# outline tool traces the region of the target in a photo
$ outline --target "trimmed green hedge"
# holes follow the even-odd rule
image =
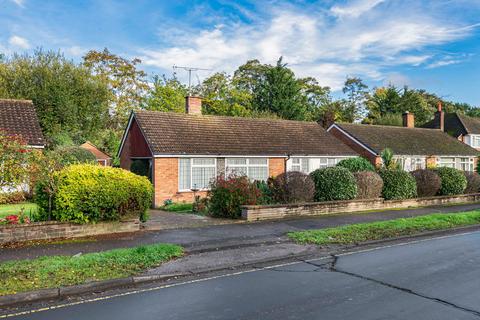
[[[388,200],[403,199],[415,198],[417,195],[416,179],[410,174],[402,170],[390,170],[386,169],[379,172],[379,173],[383,181],[382,195],[384,199]]]
[[[72,164],[86,163],[95,164],[98,162],[94,154],[91,152],[78,146],[68,146],[66,147],[60,147],[51,152],[51,157],[57,160],[62,166],[66,166]]]
[[[435,169],[435,170],[441,179],[441,186],[439,192],[440,195],[455,195],[462,194],[465,189],[466,189],[467,185],[467,180],[463,172],[459,170],[454,168],[444,167],[440,167]]]
[[[147,210],[151,206],[153,194],[153,186],[147,178],[136,175],[123,169],[86,164],[70,165],[55,174],[56,191],[53,193],[51,219],[59,221],[67,221],[77,223],[85,223],[103,221],[117,221],[124,217],[139,216],[141,220],[146,220]],[[36,189],[36,202],[39,207],[39,214],[44,217],[48,216],[49,204],[49,195],[46,191],[44,183],[38,182]]]
[[[357,187],[356,180],[352,173],[347,169],[343,167],[331,167],[323,169],[317,169],[310,174],[315,184],[315,201],[346,200],[354,199],[357,194]]]
[[[346,168],[352,172],[353,173],[361,171],[375,171],[375,167],[371,164],[371,162],[366,159],[362,157],[357,157],[353,158],[350,158],[344,159],[339,162],[338,162],[337,166]]]

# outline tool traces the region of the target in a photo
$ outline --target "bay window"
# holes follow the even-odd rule
[[[216,176],[216,158],[179,158],[179,191],[189,191],[192,189],[208,189],[210,183]]]
[[[226,158],[226,175],[227,177],[232,174],[241,175],[247,176],[250,180],[265,181],[267,180],[269,175],[268,164],[268,158]]]

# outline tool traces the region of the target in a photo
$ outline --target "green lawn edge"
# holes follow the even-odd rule
[[[191,203],[173,203],[159,208],[162,210],[170,212],[183,213],[191,213],[193,210],[193,204]]]
[[[24,213],[28,215],[30,215],[36,213],[37,209],[37,205],[35,203],[29,202],[21,202],[23,203],[11,204],[6,204],[0,205],[0,218],[3,218],[9,215],[18,215],[23,207]]]
[[[476,210],[462,213],[436,214],[407,218],[401,218],[392,220],[377,222],[354,224],[331,228],[293,232],[288,232],[288,237],[301,244],[315,244],[319,245],[338,244],[352,244],[375,240],[387,239],[392,238],[417,234],[422,232],[448,229],[458,227],[480,224],[480,211]]]
[[[89,282],[120,278],[135,275],[150,268],[157,266],[164,262],[183,255],[183,248],[177,245],[161,243],[130,248],[125,248],[86,254],[78,256],[46,256],[29,260],[11,261],[0,263],[0,296],[41,289],[82,284]]]

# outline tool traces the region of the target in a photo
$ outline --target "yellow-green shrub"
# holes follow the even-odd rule
[[[84,223],[102,221],[117,221],[124,217],[139,216],[141,220],[145,220],[147,211],[151,204],[153,195],[153,187],[148,179],[122,169],[88,164],[70,165],[55,174],[56,187],[52,198],[51,219],[59,221],[68,221],[78,223]],[[49,205],[48,196],[42,187],[42,181],[36,187],[36,201],[40,208],[40,215],[48,216]]]

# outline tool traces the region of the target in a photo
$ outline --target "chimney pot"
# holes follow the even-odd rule
[[[197,96],[186,96],[185,99],[185,109],[187,114],[201,115],[202,113],[202,98]]]
[[[403,122],[403,126],[409,128],[414,128],[414,114],[407,111],[402,115]]]

